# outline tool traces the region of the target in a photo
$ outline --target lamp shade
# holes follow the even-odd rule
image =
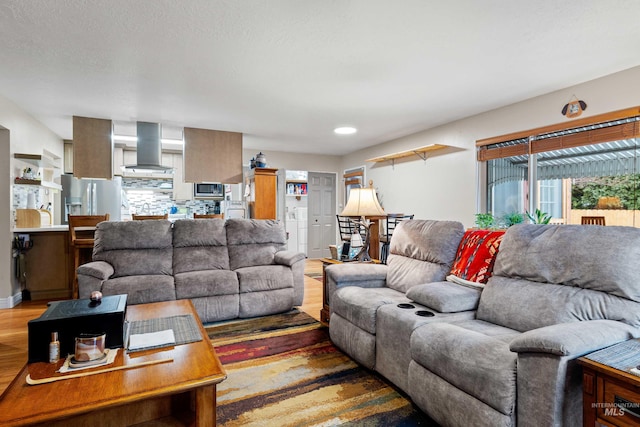
[[[361,217],[374,216],[386,216],[385,212],[379,203],[374,188],[370,187],[368,188],[358,188],[350,190],[348,202],[340,215],[343,216],[357,216]]]

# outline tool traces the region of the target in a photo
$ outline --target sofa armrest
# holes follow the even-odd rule
[[[640,330],[622,322],[609,320],[591,320],[557,324],[528,331],[512,340],[510,344],[510,350],[515,352],[522,353],[528,352],[547,353],[560,356],[578,357],[605,347],[640,336]]]
[[[344,283],[348,283],[353,286],[372,287],[382,287],[386,283],[387,265],[381,264],[353,263],[343,263],[330,265],[326,267],[324,272],[328,279],[334,282],[339,286]]]
[[[297,262],[301,261],[305,259],[305,254],[300,252],[290,251],[277,251],[274,256],[274,262],[280,265],[293,266]]]
[[[326,282],[326,297],[329,304],[333,294],[337,289],[348,286],[356,286],[366,288],[381,288],[386,286],[387,265],[379,264],[347,263],[342,264],[335,264],[327,266],[324,270]]]
[[[85,264],[78,267],[77,272],[78,275],[84,275],[93,277],[101,280],[105,280],[109,278],[114,274],[114,270],[113,266],[106,262],[102,261],[96,261]]]

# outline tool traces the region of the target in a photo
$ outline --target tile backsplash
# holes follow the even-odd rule
[[[224,201],[195,200],[179,201],[173,200],[173,181],[169,179],[143,178],[123,177],[122,183],[128,202],[130,214],[158,214],[171,213],[171,208],[176,207],[180,213],[184,213],[190,216],[194,213],[203,214],[208,212],[213,213],[216,202],[220,204],[220,212],[224,214]]]

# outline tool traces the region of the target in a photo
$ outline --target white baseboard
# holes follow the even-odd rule
[[[22,302],[22,294],[23,293],[19,292],[18,293],[6,298],[0,298],[0,309],[5,309],[12,308],[16,306]]]

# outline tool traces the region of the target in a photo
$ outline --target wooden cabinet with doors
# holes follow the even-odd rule
[[[113,179],[113,157],[112,124],[112,120],[90,118],[73,116],[73,174],[75,178]]]
[[[248,179],[250,188],[249,205],[249,217],[253,219],[276,219],[277,199],[277,177],[276,175],[277,169],[265,168],[254,168],[249,172]]]

